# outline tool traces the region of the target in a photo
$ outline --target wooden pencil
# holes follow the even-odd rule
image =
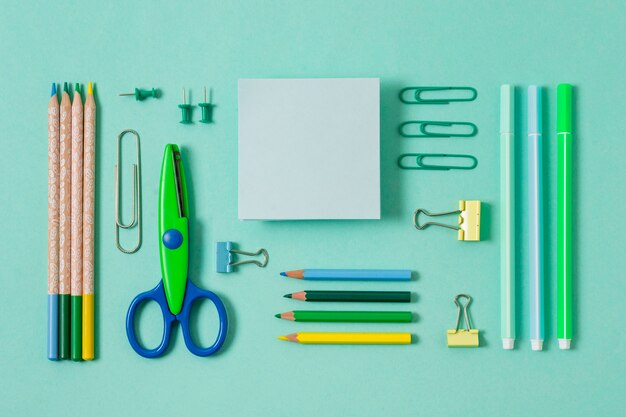
[[[408,311],[332,311],[296,310],[274,315],[275,317],[287,320],[301,322],[391,322],[404,323],[412,321],[412,313]]]
[[[72,103],[71,174],[71,359],[77,361],[82,359],[82,301],[83,231],[83,189],[82,185],[83,171],[83,106],[78,84],[76,84]]]
[[[408,303],[411,299],[411,293],[408,291],[326,291],[307,290],[284,295],[285,298],[290,298],[298,300],[314,302],[401,302]]]
[[[278,339],[303,344],[411,344],[411,333],[355,333],[327,332],[299,332],[283,336],[279,336]]]
[[[71,102],[68,92],[67,82],[65,83],[60,106],[60,131],[59,140],[60,146],[59,181],[59,358],[64,359],[70,358],[70,310],[71,258],[71,148]]]
[[[59,105],[56,88],[56,83],[53,83],[48,108],[48,221],[48,360],[58,360],[58,311],[59,277]]]
[[[84,110],[84,164],[83,187],[83,296],[82,355],[82,360],[94,360],[94,355],[94,248],[95,186],[95,156],[96,134],[96,107],[93,95],[93,85],[89,81]]]

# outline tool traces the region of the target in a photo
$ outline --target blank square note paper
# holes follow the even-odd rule
[[[380,219],[380,169],[379,78],[355,78],[348,79],[239,79],[239,192],[239,220],[351,219]]]

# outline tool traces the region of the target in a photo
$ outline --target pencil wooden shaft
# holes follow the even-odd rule
[[[59,157],[59,105],[56,91],[50,99],[48,110],[48,230],[48,297],[49,301],[48,334],[48,358],[52,360],[58,359],[58,304],[59,282]]]
[[[95,195],[95,160],[96,120],[96,107],[90,85],[84,108],[84,164],[83,187],[83,294],[82,360],[90,360],[94,358],[94,237]]]
[[[71,218],[71,102],[68,94],[63,91],[60,109],[60,123],[59,150],[60,154],[59,187],[59,311],[59,357],[64,360],[70,357],[70,311],[71,257],[71,230],[70,226]]]
[[[73,360],[82,360],[82,269],[83,259],[82,255],[83,235],[83,186],[83,112],[82,99],[79,93],[75,91],[72,107],[72,135],[71,158],[71,264],[71,355]]]
[[[309,344],[411,344],[411,333],[358,333],[306,332],[298,332],[296,336],[298,343]]]

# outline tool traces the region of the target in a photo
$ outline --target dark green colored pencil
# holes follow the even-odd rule
[[[410,302],[412,294],[408,291],[302,291],[295,293],[284,295],[285,298],[289,298],[307,301],[334,302]]]
[[[312,322],[404,322],[412,322],[412,313],[407,311],[305,311],[297,310],[274,315],[275,317],[291,321]]]

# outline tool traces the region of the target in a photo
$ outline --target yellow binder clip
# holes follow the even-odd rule
[[[414,211],[413,218],[414,225],[418,230],[422,230],[431,225],[443,227],[458,231],[458,240],[467,241],[480,241],[480,232],[481,204],[480,200],[459,200],[459,209],[453,211],[441,213],[431,213],[424,209],[419,208]],[[420,213],[430,217],[443,216],[453,214],[458,214],[458,226],[454,226],[442,223],[434,222],[427,222],[421,225],[418,220]]]
[[[460,294],[453,298],[458,310],[455,330],[447,330],[447,343],[448,347],[479,347],[479,333],[478,329],[471,329],[469,317],[467,310],[471,302],[471,296],[464,294]],[[461,310],[463,310],[464,319],[466,324],[466,329],[459,329]],[[462,307],[459,298],[467,298],[467,303]]]

